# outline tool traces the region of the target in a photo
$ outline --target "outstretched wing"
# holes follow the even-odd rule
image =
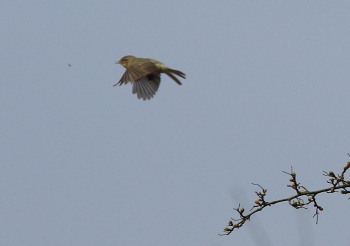
[[[140,80],[148,75],[149,75],[157,71],[157,68],[155,64],[149,61],[145,61],[143,62],[138,62],[138,63],[127,68],[127,69],[123,75],[118,83],[114,85],[114,86],[118,84],[120,85],[125,84],[129,82],[132,82]]]
[[[137,94],[138,99],[148,100],[152,98],[156,93],[159,87],[160,83],[160,75],[158,74],[150,74],[140,79],[133,82],[133,86],[132,91],[133,94]]]

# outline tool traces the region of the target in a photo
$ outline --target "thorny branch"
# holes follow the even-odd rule
[[[323,172],[324,176],[328,177],[327,183],[331,185],[331,187],[313,191],[310,191],[300,184],[297,180],[297,176],[291,167],[291,173],[286,172],[282,172],[290,176],[290,184],[286,186],[294,190],[296,194],[293,196],[286,198],[269,202],[266,199],[267,189],[264,189],[261,185],[252,183],[253,185],[258,186],[260,190],[255,192],[258,198],[255,202],[255,205],[251,208],[249,213],[246,213],[243,207],[242,209],[240,203],[234,210],[238,213],[239,217],[238,219],[231,218],[225,228],[223,233],[218,235],[227,235],[231,234],[234,230],[242,227],[246,222],[250,220],[251,216],[269,206],[284,202],[288,202],[290,206],[296,209],[307,209],[308,204],[313,204],[315,211],[314,217],[316,217],[316,225],[318,222],[318,217],[320,213],[323,209],[318,203],[316,199],[316,195],[323,193],[334,193],[340,191],[341,194],[346,194],[350,193],[350,180],[345,180],[345,175],[348,169],[350,169],[350,162],[348,162],[341,173],[336,175],[333,171]]]

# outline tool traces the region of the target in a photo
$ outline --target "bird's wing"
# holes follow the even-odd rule
[[[145,77],[142,77],[141,79],[134,81],[132,91],[133,94],[137,94],[138,99],[148,100],[152,98],[156,93],[159,87],[160,83],[160,75],[158,74],[150,74]]]
[[[144,77],[157,71],[157,66],[153,63],[149,61],[145,61],[143,62],[138,62],[138,63],[127,68],[127,69],[123,75],[120,80],[117,84],[121,85],[129,82],[133,82],[141,79]]]

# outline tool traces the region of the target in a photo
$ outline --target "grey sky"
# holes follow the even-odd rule
[[[320,216],[318,225],[314,225],[313,210],[295,211],[285,204],[270,208],[252,219],[248,225],[227,237],[218,237],[230,217],[235,216],[232,209],[241,201],[247,209],[255,199],[253,181],[269,189],[269,200],[293,194],[286,187],[289,177],[283,174],[292,165],[306,188],[315,189],[325,186],[322,170],[340,170],[349,159],[346,154],[350,151],[350,68],[350,1],[82,1],[29,1],[3,0],[0,5],[1,88],[0,245],[73,245],[77,246],[150,245],[257,245],[254,240],[273,245],[348,245],[349,202],[345,196],[336,195],[319,197],[325,209]],[[124,68],[113,63],[126,55],[154,58],[186,73],[187,78],[181,87],[163,75],[159,91],[151,101],[138,100],[131,92],[131,86],[112,87],[122,76]]]

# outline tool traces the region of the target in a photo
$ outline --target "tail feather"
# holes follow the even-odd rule
[[[185,79],[186,78],[184,73],[180,71],[172,69],[169,69],[169,70],[166,74],[176,82],[177,84],[181,85],[183,84],[179,81],[180,80],[173,75],[174,74]]]
[[[173,79],[177,84],[182,85],[182,83],[171,73],[166,73],[169,77]]]
[[[185,79],[186,79],[186,75],[182,72],[178,70],[170,69],[169,70],[170,72],[175,74]]]

